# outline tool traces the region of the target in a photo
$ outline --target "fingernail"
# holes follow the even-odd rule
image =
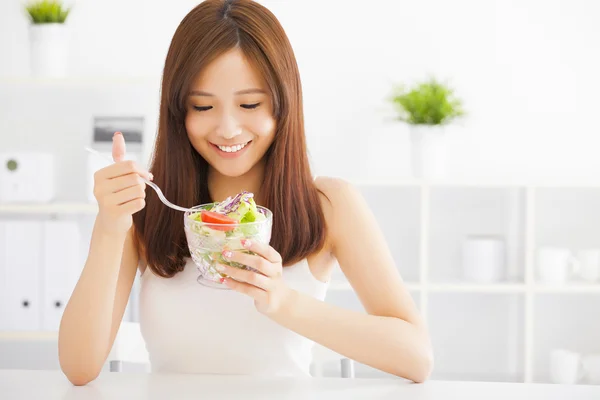
[[[115,132],[113,136],[120,135],[122,135],[122,133],[118,131],[116,132]]]
[[[149,180],[152,181],[153,179],[153,175],[150,171],[149,173]]]
[[[250,248],[252,244],[252,242],[251,241],[247,239],[245,239],[241,240],[241,242],[242,246],[246,248]]]
[[[226,250],[222,252],[222,254],[225,258],[229,258],[233,256],[233,253],[231,251],[227,250]]]
[[[220,281],[220,283],[224,283],[225,282],[225,278],[221,278]]]

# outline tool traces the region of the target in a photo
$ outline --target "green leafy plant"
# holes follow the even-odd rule
[[[61,1],[42,0],[33,2],[32,2],[26,6],[26,10],[34,24],[53,23],[64,23],[70,11],[70,8],[65,8]]]
[[[428,80],[418,83],[412,87],[408,88],[404,85],[397,85],[394,89],[394,93],[390,100],[394,106],[398,115],[396,119],[414,125],[420,124],[425,125],[444,125],[459,117],[464,115],[464,111],[462,107],[462,101],[455,97],[453,89],[433,78],[429,78]]]

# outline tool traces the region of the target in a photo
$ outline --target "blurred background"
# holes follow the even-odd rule
[[[600,3],[592,0],[452,0],[371,0],[263,0],[285,27],[295,52],[302,77],[308,146],[315,174],[338,176],[357,184],[374,211],[401,273],[430,327],[436,358],[433,379],[590,383],[600,383],[600,223],[600,130],[597,123],[600,59]],[[0,228],[0,368],[57,369],[56,338],[60,317],[85,260],[97,206],[91,194],[93,172],[104,165],[102,160],[83,151],[84,145],[108,153],[113,130],[125,131],[130,157],[147,164],[156,130],[161,71],[171,37],[180,21],[198,1],[80,0],[64,3],[72,8],[64,23],[45,27],[32,23],[22,0],[0,0]],[[414,117],[421,104],[434,109],[450,98],[449,118],[437,125],[398,120],[400,108]],[[362,311],[359,300],[338,270],[326,301]],[[338,363],[330,361],[319,364],[320,374],[337,375]],[[134,323],[138,318],[135,289],[125,319]],[[357,377],[386,376],[366,366],[357,365]],[[392,102],[400,84],[407,88]],[[452,119],[452,110],[464,113]]]

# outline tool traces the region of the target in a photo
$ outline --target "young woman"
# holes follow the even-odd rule
[[[427,329],[394,264],[385,240],[365,202],[354,187],[341,179],[312,176],[306,152],[300,78],[294,54],[282,27],[270,11],[250,0],[206,0],[185,16],[175,33],[166,58],[162,83],[159,127],[150,172],[124,159],[125,142],[118,132],[113,139],[113,163],[95,174],[95,193],[99,207],[86,264],[64,313],[59,332],[59,358],[63,372],[74,385],[84,385],[97,377],[113,345],[137,270],[141,273],[140,323],[154,372],[306,376],[311,362],[311,346],[314,341],[340,354],[383,371],[418,382],[426,380],[432,368],[432,353]],[[256,203],[272,210],[274,216],[271,246],[255,242],[246,244],[257,256],[236,252],[224,255],[260,272],[225,267],[226,284],[231,290],[218,290],[198,284],[183,229],[183,213],[166,207],[140,177],[152,178],[171,202],[187,207],[222,200],[243,190],[255,193]],[[339,265],[368,313],[346,310],[324,302],[330,274]]]

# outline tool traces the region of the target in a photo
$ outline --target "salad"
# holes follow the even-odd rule
[[[200,221],[208,225],[201,225],[198,233],[206,235],[222,235],[221,232],[227,237],[251,235],[256,233],[256,224],[249,224],[262,221],[266,219],[264,211],[258,209],[253,197],[253,193],[244,191],[233,197],[229,197],[223,201],[218,203],[213,203],[188,216],[195,221]]]
[[[249,269],[249,267],[223,258],[222,254],[223,250],[234,250],[254,254],[244,248],[241,241],[246,238],[268,243],[271,235],[272,213],[267,209],[256,204],[253,193],[244,191],[234,196],[230,197],[221,202],[207,204],[195,207],[185,215],[185,230],[191,255],[200,272],[198,282],[212,286],[217,285],[222,287],[221,279],[226,276],[215,269],[219,263],[239,268]]]

